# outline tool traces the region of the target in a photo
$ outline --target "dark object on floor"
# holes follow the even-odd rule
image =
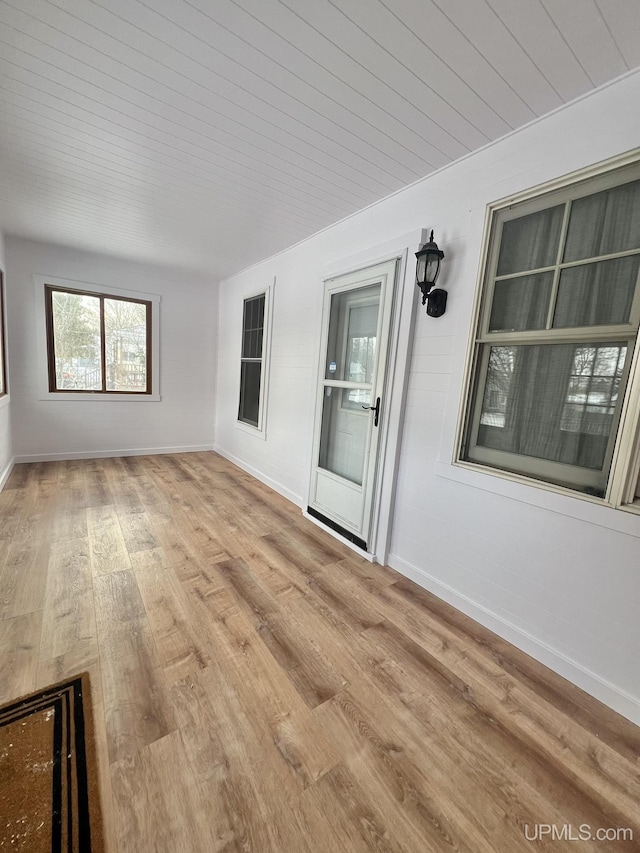
[[[46,853],[104,853],[89,675],[83,674],[4,705],[0,711],[0,849]]]

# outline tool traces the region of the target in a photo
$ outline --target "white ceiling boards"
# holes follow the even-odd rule
[[[640,62],[640,15],[635,0],[162,0],[0,0],[0,231],[132,258],[189,267],[219,279],[278,251],[637,66]]]

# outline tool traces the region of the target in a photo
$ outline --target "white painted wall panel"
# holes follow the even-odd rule
[[[9,353],[11,361],[12,411],[15,456],[20,459],[45,456],[144,451],[156,449],[211,447],[213,440],[217,285],[200,277],[171,270],[14,238],[7,238]],[[46,275],[126,290],[158,294],[160,298],[160,382],[161,402],[108,400],[76,401],[40,400],[40,369],[36,339],[37,316],[32,278],[33,274]]]
[[[390,563],[631,718],[640,723],[640,573],[638,569],[640,517],[481,474],[471,483],[462,481],[450,464],[478,269],[486,204],[634,148],[640,138],[640,116],[628,106],[640,100],[640,73],[634,73],[324,231],[309,240],[226,281],[221,287],[216,441],[221,450],[302,503],[309,473],[323,272],[351,269],[354,256],[403,237],[414,251],[424,228],[435,228],[435,238],[446,254],[440,281],[449,291],[448,313],[438,321],[427,317],[420,306],[415,332],[403,431]],[[273,326],[273,355],[266,441],[256,440],[235,426],[238,390],[242,298],[273,280],[277,278]],[[413,289],[413,262],[404,286]]]

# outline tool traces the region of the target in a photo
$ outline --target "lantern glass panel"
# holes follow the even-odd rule
[[[418,257],[417,264],[417,272],[416,277],[418,282],[425,282],[426,255],[423,254]]]
[[[427,272],[426,277],[427,283],[435,283],[438,273],[440,263],[440,259],[436,257],[430,256],[427,265]]]

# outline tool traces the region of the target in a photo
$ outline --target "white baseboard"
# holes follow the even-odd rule
[[[0,474],[0,491],[3,489],[10,475],[15,463],[15,458],[11,458],[5,468]]]
[[[389,554],[388,565],[512,644],[634,723],[640,726],[640,699],[627,693],[512,623],[499,616],[422,570],[395,555]]]
[[[213,450],[249,474],[286,498],[299,507],[303,507],[303,500],[302,496],[294,493],[282,484],[263,474],[262,472],[220,447],[215,444]]]
[[[58,453],[19,455],[15,457],[15,463],[22,463],[56,461],[131,456],[154,455],[169,454],[191,452],[214,451],[213,444],[145,448],[136,448]]]

